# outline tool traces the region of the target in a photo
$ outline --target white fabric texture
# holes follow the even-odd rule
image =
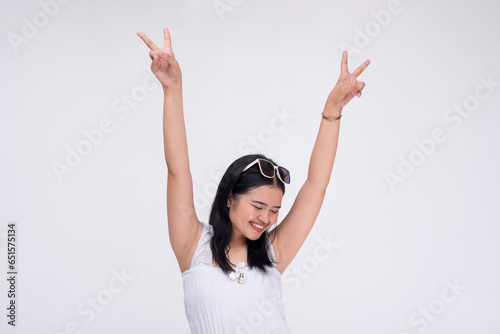
[[[213,265],[212,254],[209,243],[213,233],[213,226],[204,224],[204,228],[192,260],[190,268],[182,273],[185,312],[193,334],[247,334],[251,333],[280,334],[287,334],[291,333],[286,321],[282,297],[281,273],[274,267],[268,269],[267,275],[255,268],[243,267],[238,270],[244,274],[244,281],[241,283],[226,276],[220,267]],[[274,260],[274,254],[272,244],[267,244]]]

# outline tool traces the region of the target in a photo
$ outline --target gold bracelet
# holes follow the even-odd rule
[[[335,118],[333,117],[329,117],[325,116],[322,112],[322,118],[323,118],[329,121],[333,122],[340,119],[342,116],[342,114],[339,116]]]

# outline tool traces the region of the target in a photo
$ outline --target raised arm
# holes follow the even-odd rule
[[[182,272],[188,269],[197,244],[203,226],[197,217],[194,206],[193,193],[193,184],[190,170],[186,132],[183,113],[182,80],[182,75],[180,67],[173,54],[169,29],[164,27],[164,47],[161,49],[141,31],[136,34],[151,48],[150,55],[152,61],[151,70],[162,85],[164,94],[163,119],[164,149],[168,172],[167,183],[167,216],[170,242]]]
[[[327,99],[323,113],[324,116],[333,119],[334,121],[321,118],[318,135],[311,155],[307,178],[300,190],[288,214],[276,228],[277,235],[275,249],[277,260],[277,268],[282,274],[295,257],[308,235],[313,226],[322,205],[330,179],[337,150],[340,126],[340,119],[343,108],[354,96],[361,97],[361,92],[365,85],[364,82],[358,81],[357,78],[369,64],[370,60],[366,61],[353,72],[349,73],[347,65],[347,52],[343,51],[340,77]]]

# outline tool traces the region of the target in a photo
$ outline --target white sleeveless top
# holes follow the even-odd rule
[[[269,268],[266,275],[256,268],[243,267],[244,263],[240,263],[234,268],[237,272],[233,279],[224,274],[221,268],[213,265],[211,248],[209,243],[213,233],[213,226],[204,224],[204,228],[192,260],[190,268],[182,273],[185,311],[192,333],[215,334],[245,334],[254,333],[291,334],[285,318],[282,296],[281,274],[275,267]],[[244,273],[244,279],[242,283],[238,283],[237,275]],[[272,244],[268,244],[274,260]]]

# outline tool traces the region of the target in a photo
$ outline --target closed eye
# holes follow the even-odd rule
[[[279,212],[277,211],[271,211],[273,214],[277,214]],[[261,210],[262,208],[257,207],[253,205],[256,209]]]

